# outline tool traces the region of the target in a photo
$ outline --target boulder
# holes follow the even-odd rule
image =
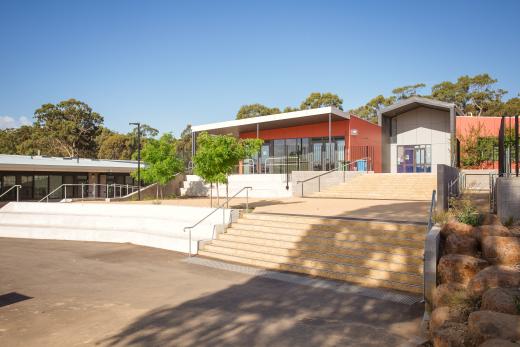
[[[447,238],[444,244],[444,250],[445,254],[460,254],[473,256],[477,256],[478,241],[474,238],[470,236],[460,235],[455,233],[451,233]]]
[[[447,306],[443,306],[437,308],[432,312],[430,320],[430,332],[434,332],[447,322],[451,322],[462,323],[466,321],[468,315],[468,311],[461,307],[457,306],[453,306],[451,307]]]
[[[483,225],[476,227],[475,228],[475,235],[478,241],[481,242],[485,237],[490,236],[514,237],[514,234],[510,231],[504,226],[500,224],[495,224],[491,225]]]
[[[519,347],[520,345],[507,340],[501,339],[490,339],[478,346],[481,347]]]
[[[520,316],[512,315],[498,312],[488,311],[477,311],[470,313],[468,321],[468,329],[470,334],[476,343],[481,343],[489,339],[498,338],[511,341],[515,341],[520,339]]]
[[[481,259],[466,255],[452,254],[441,257],[438,267],[438,271],[441,283],[449,283],[453,282],[467,285],[474,276],[488,265],[486,261]]]
[[[433,343],[434,347],[464,347],[467,345],[468,337],[468,329],[466,325],[462,323],[447,322],[437,330],[433,332]]]
[[[500,287],[507,288],[512,288],[520,286],[520,271],[514,267],[499,265],[494,265],[486,268],[475,275],[468,284],[468,291],[472,297],[477,297],[482,295],[487,289]]]
[[[432,299],[433,307],[435,308],[443,306],[450,306],[464,304],[469,301],[469,296],[465,286],[459,283],[445,283],[436,287],[433,291],[432,295]]]
[[[481,310],[485,310],[498,312],[510,314],[519,314],[518,305],[520,297],[520,290],[516,289],[508,288],[491,288],[484,293],[482,297]]]
[[[450,221],[444,225],[441,229],[440,233],[443,238],[447,238],[449,235],[454,234],[462,236],[469,236],[476,237],[476,234],[473,226],[455,221]]]
[[[513,265],[520,263],[520,238],[514,237],[492,236],[483,237],[482,246],[482,257],[492,264]]]

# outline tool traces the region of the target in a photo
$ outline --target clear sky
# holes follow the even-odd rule
[[[500,80],[498,86],[509,91],[509,98],[520,92],[520,1],[269,1],[130,1],[48,1],[0,0],[0,124],[18,124],[31,121],[35,109],[44,103],[73,98],[86,102],[105,117],[105,125],[122,133],[129,130],[128,121],[141,121],[159,129],[179,134],[187,123],[198,124],[233,119],[240,105],[257,102],[277,107],[296,106],[312,91],[336,93],[343,98],[345,110],[359,106],[378,94],[389,94],[394,87],[421,82],[431,85],[444,80],[454,80],[461,75],[487,72]]]

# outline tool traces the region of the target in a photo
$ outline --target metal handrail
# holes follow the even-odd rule
[[[20,185],[14,185],[0,195],[0,199],[1,198],[13,189],[16,188],[17,188],[16,195],[16,200],[18,203],[19,199],[19,190],[23,187]]]
[[[303,198],[304,192],[304,183],[305,183],[314,179],[318,178],[318,192],[321,191],[321,177],[331,173],[334,172],[339,171],[341,167],[342,168],[348,167],[348,166],[361,161],[367,161],[367,163],[372,158],[368,157],[358,159],[354,161],[350,161],[341,163],[340,166],[334,169],[325,172],[304,180],[299,180],[295,183],[297,184],[301,184],[301,195]],[[346,179],[346,178],[344,173],[343,180],[344,183]],[[366,171],[368,171],[368,166],[367,164],[365,172]],[[345,172],[349,170],[341,170]]]
[[[183,231],[189,230],[189,257],[192,257],[191,246],[192,237],[191,230],[197,226],[212,215],[217,211],[222,208],[223,214],[223,224],[225,227],[225,210],[223,207],[227,205],[228,207],[228,203],[240,193],[244,190],[246,190],[246,212],[248,209],[248,194],[249,190],[252,190],[253,188],[249,186],[242,188],[238,191],[232,196],[230,197],[223,203],[214,209],[208,214],[193,225],[192,226],[184,227]]]
[[[263,165],[264,165],[264,174],[267,174],[267,170],[268,166],[272,167],[276,165],[278,166],[282,166],[287,165],[288,162],[289,164],[289,159],[296,159],[297,161],[299,160],[299,156],[289,156],[287,157],[269,157],[265,158]],[[268,161],[270,160],[287,160],[287,162],[283,162],[279,164],[275,164],[273,161],[273,163],[268,165]]]
[[[62,184],[38,201],[40,202],[44,201],[49,202],[49,197],[58,191],[63,188],[65,192],[64,196],[65,200],[67,197],[66,190],[67,186],[73,186],[71,187],[77,186],[82,187],[81,192],[81,199],[84,199],[84,187],[94,186],[94,191],[93,189],[94,194],[93,198],[96,199],[96,186],[101,186],[106,187],[106,196],[108,199],[109,189],[110,187],[114,188],[114,198],[116,194],[116,188],[120,188],[120,197],[122,197],[122,189],[125,188],[127,189],[127,196],[128,194],[128,190],[131,189],[133,194],[135,189],[139,188],[138,186],[119,184],[110,184],[86,183],[81,184]]]
[[[428,224],[427,231],[428,232],[430,231],[433,225],[433,214],[436,207],[436,190],[433,190],[432,192],[432,196],[429,214]]]

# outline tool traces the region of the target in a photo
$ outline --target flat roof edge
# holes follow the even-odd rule
[[[272,122],[276,121],[307,117],[312,116],[326,114],[330,113],[343,118],[347,119],[351,118],[349,114],[333,106],[325,107],[312,109],[295,111],[257,117],[235,120],[214,123],[210,123],[194,126],[192,126],[192,132],[198,132],[239,126]]]

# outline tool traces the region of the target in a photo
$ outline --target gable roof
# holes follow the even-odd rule
[[[454,103],[450,103],[428,98],[415,96],[409,98],[401,100],[379,111],[377,115],[389,117],[393,117],[400,114],[419,107],[425,107],[442,110],[448,111],[452,110],[460,115],[464,115],[457,107]]]

